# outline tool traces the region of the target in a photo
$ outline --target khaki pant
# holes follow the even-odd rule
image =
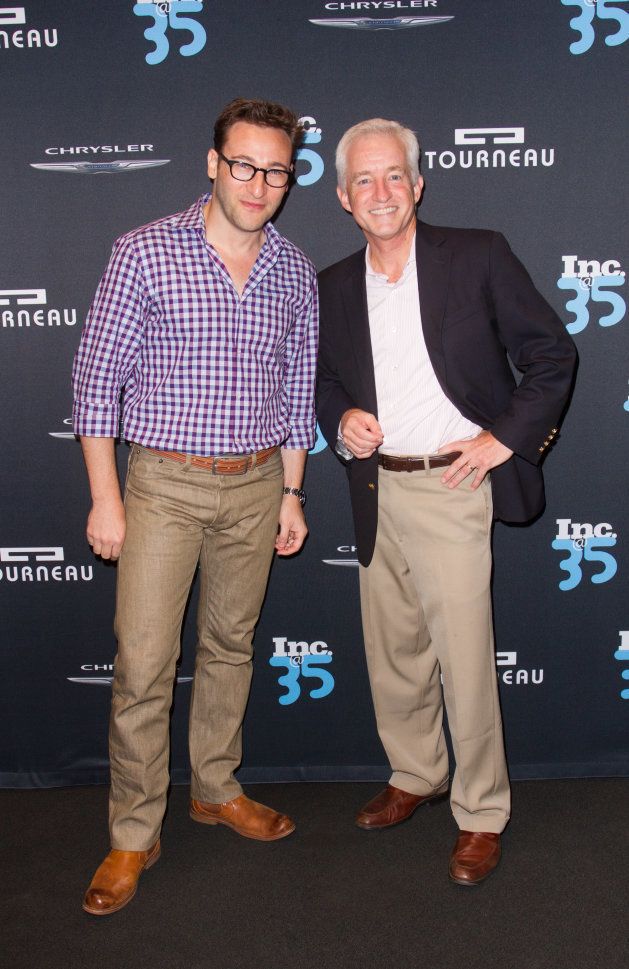
[[[280,452],[244,475],[213,475],[211,471],[180,464],[132,444],[125,496],[127,535],[119,561],[115,629],[118,640],[110,726],[111,791],[110,796],[111,847],[123,850],[147,850],[159,836],[169,781],[169,716],[183,614],[198,563],[200,570],[200,592],[197,619],[198,641],[190,714],[191,796],[202,801],[224,802],[243,792],[233,775],[241,760],[241,727],[250,687],[252,664],[252,638],[265,592],[277,528],[283,478]]]
[[[492,502],[488,478],[476,491],[471,491],[469,478],[452,491],[440,483],[441,471],[392,472],[379,469],[379,526],[374,556],[368,568],[360,567],[361,603],[366,654],[379,734],[393,770],[391,785],[410,793],[428,795],[444,787],[448,778],[448,757],[442,726],[444,698],[456,762],[451,789],[451,808],[461,830],[501,832],[510,818],[510,791],[505,759],[495,664],[490,591]]]

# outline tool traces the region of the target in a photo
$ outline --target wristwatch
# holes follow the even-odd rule
[[[283,495],[293,495],[299,498],[302,507],[305,503],[306,499],[306,492],[302,489],[287,487],[283,487]]]

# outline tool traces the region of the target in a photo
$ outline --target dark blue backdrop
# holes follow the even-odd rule
[[[336,202],[333,155],[340,134],[355,121],[378,115],[398,119],[417,130],[424,149],[423,171],[427,185],[421,216],[430,223],[500,228],[573,333],[582,357],[574,399],[546,468],[548,509],[530,528],[495,528],[495,606],[499,674],[509,759],[513,777],[626,774],[629,650],[626,441],[629,422],[623,184],[627,142],[620,120],[629,19],[625,1],[410,0],[392,3],[327,3],[322,0],[179,0],[171,2],[24,0],[24,6],[0,6],[3,137],[0,148],[4,219],[0,247],[0,402],[5,416],[1,467],[0,584],[2,615],[0,698],[7,715],[0,741],[0,784],[15,786],[93,783],[107,778],[106,726],[115,643],[111,627],[115,568],[94,559],[83,535],[89,497],[79,447],[70,434],[71,364],[87,309],[116,235],[184,207],[207,188],[205,159],[214,118],[227,100],[239,95],[281,99],[308,119],[309,135],[299,163],[299,177],[278,226],[322,267],[361,246],[361,235]],[[377,740],[363,656],[353,539],[343,470],[326,448],[310,457],[307,479],[310,540],[297,560],[276,562],[257,635],[254,684],[246,722],[244,780],[385,777],[385,756]],[[172,764],[175,780],[187,777],[186,720],[194,644],[193,621],[187,621],[174,707]],[[292,669],[293,688],[289,693],[277,680]],[[306,663],[321,679],[299,676]]]

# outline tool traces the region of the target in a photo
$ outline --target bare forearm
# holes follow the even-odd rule
[[[291,555],[301,548],[306,537],[308,531],[299,497],[293,494],[285,494],[282,501],[279,518],[279,529],[275,545],[277,554],[282,556]],[[284,488],[300,489],[302,484],[307,454],[307,450],[282,448],[282,457],[284,472]]]
[[[89,480],[91,497],[93,501],[110,500],[120,499],[120,489],[115,458],[114,438],[88,437],[81,437],[80,439]]]
[[[286,448],[281,451],[284,473],[284,486],[292,488],[301,488],[303,481],[307,454],[307,450]]]
[[[113,438],[102,438],[80,437],[89,480],[92,504],[88,519],[86,532],[88,541],[96,554],[106,559],[118,559],[125,538],[126,524],[117,471]]]

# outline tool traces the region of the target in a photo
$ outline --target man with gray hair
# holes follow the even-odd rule
[[[367,831],[385,828],[409,818],[419,806],[447,795],[449,784],[448,758],[442,723],[444,699],[456,762],[450,790],[451,809],[460,831],[450,859],[450,878],[460,885],[475,885],[493,872],[500,858],[500,835],[510,817],[510,795],[495,669],[491,603],[491,534],[493,518],[524,524],[543,511],[544,495],[540,462],[553,440],[570,391],[577,356],[570,336],[499,232],[435,227],[417,220],[415,211],[423,191],[415,133],[393,121],[372,118],[347,130],[337,148],[338,198],[363,232],[368,246],[320,273],[320,351],[318,373],[318,415],[324,436],[347,467],[358,551],[363,632],[378,730],[393,771],[389,785],[360,811],[356,823]],[[516,384],[508,358],[523,376]]]

